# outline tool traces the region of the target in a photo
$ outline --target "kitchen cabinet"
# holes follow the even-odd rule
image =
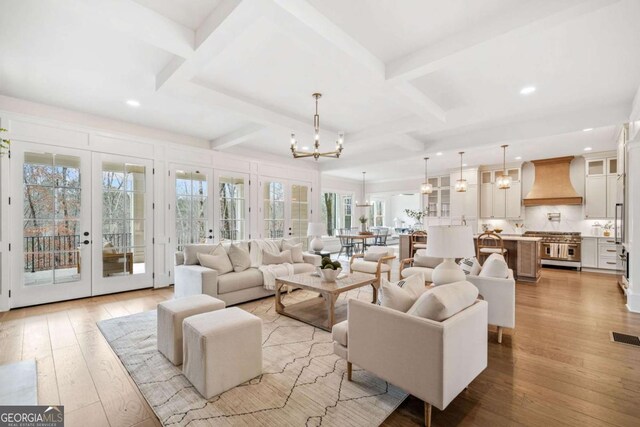
[[[477,169],[468,169],[463,171],[463,178],[467,180],[467,192],[456,192],[454,185],[450,186],[451,214],[451,218],[457,220],[461,220],[463,216],[466,220],[477,219],[479,214],[478,203],[478,174]],[[460,178],[459,172],[453,172],[450,176],[450,182],[453,184]]]
[[[617,247],[615,241],[612,237],[598,237],[598,269],[615,270],[617,267]]]
[[[581,252],[581,264],[583,268],[598,268],[598,239],[594,237],[582,237]]]
[[[615,207],[617,195],[618,161],[617,157],[609,156],[604,156],[600,158],[587,158],[585,166],[586,171],[585,182],[585,202],[584,212],[585,218],[594,219],[613,219],[615,216]]]
[[[503,173],[502,169],[498,170],[480,171],[480,218],[507,219],[520,219],[522,216],[522,199],[521,172],[521,168],[510,168],[506,171],[512,179],[511,187],[507,189],[499,189],[496,183],[497,178]]]
[[[606,218],[607,208],[606,202],[607,198],[607,177],[604,175],[596,175],[592,176],[587,176],[585,186],[585,218]]]
[[[424,209],[428,209],[428,218],[449,218],[451,214],[451,199],[450,178],[449,174],[444,176],[434,177],[429,178],[428,181],[433,186],[433,193],[423,196]]]

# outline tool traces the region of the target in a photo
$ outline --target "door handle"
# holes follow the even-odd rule
[[[91,242],[89,240],[85,240],[84,239],[83,244],[87,245]]]
[[[82,234],[85,236],[89,236],[89,232],[86,231]]]

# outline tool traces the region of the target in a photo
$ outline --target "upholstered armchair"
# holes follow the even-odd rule
[[[357,382],[357,376],[353,379],[352,364],[368,371],[424,401],[425,411],[425,425],[430,426],[432,405],[442,410],[486,368],[488,351],[487,336],[487,302],[478,300],[472,305],[441,322],[431,320],[351,298],[348,302],[348,320],[337,324],[333,327],[334,353],[347,360],[347,378]]]
[[[513,270],[509,270],[509,274],[507,278],[498,278],[467,275],[467,280],[478,288],[480,294],[489,305],[488,316],[488,324],[497,326],[498,336],[498,343],[502,343],[503,328],[515,328],[515,293],[516,287]]]
[[[425,284],[432,284],[432,275],[433,271],[443,260],[442,258],[428,257],[425,249],[420,249],[415,253],[414,257],[405,259],[400,262],[400,277],[405,279],[412,275],[421,274],[424,278]]]
[[[395,258],[394,251],[392,248],[382,247],[370,247],[365,254],[354,254],[350,260],[350,272],[358,272],[375,275],[378,283],[379,283],[382,274],[386,274],[389,281],[390,279],[392,263]]]

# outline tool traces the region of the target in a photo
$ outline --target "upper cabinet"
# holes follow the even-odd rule
[[[613,219],[615,215],[615,207],[617,196],[618,158],[614,156],[604,156],[596,158],[587,158],[585,165],[586,176],[585,177],[585,209],[584,207],[585,218],[592,219]]]
[[[510,188],[506,189],[499,189],[496,183],[497,178],[503,173],[503,169],[495,170],[485,170],[480,172],[480,218],[508,219],[520,219],[522,216],[522,199],[521,168],[507,168],[507,174],[511,177],[512,181]]]
[[[433,191],[431,194],[422,196],[425,210],[428,209],[428,218],[446,218],[450,217],[451,210],[450,183],[450,178],[449,174],[444,176],[432,177],[427,180],[433,186]]]
[[[467,180],[467,192],[455,192],[455,182],[460,179],[460,171],[452,172],[450,175],[451,218],[457,221],[462,219],[469,220],[477,219],[479,214],[478,209],[478,170],[474,168],[463,170],[462,178]]]

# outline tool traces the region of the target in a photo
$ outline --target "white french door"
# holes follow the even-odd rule
[[[249,187],[249,174],[222,170],[215,170],[215,185],[214,196],[215,226],[216,239],[219,241],[225,240],[236,241],[247,239],[249,235],[249,198],[250,194]]]
[[[300,181],[285,180],[276,178],[263,177],[261,181],[262,208],[262,238],[288,238],[297,237],[306,246],[307,226],[310,220],[312,211],[311,200],[311,183]]]
[[[23,142],[12,147],[12,165],[17,165],[11,169],[14,196],[11,205],[11,214],[15,226],[12,231],[12,259],[19,260],[19,267],[12,270],[12,308],[90,296],[92,291],[91,282],[91,157],[89,152]]]
[[[153,162],[149,160],[111,154],[93,153],[92,165],[94,178],[93,183],[92,235],[93,257],[93,295],[98,295],[144,288],[153,286]]]

